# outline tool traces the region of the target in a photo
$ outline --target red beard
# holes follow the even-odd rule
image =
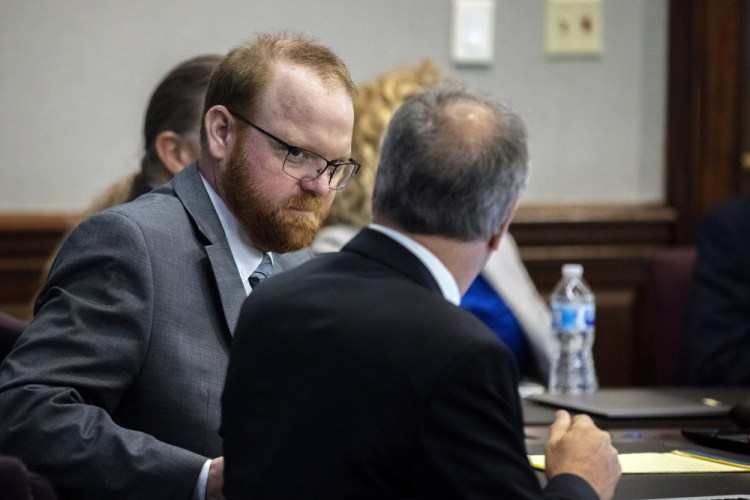
[[[276,201],[263,195],[257,183],[249,176],[242,144],[237,141],[220,175],[221,182],[227,205],[235,216],[255,247],[264,252],[284,253],[301,249],[311,245],[323,221],[330,210],[322,197],[308,191]],[[296,212],[303,209],[307,212]]]

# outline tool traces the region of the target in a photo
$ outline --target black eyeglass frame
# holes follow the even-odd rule
[[[319,154],[301,147],[293,146],[253,123],[242,115],[232,110],[228,109],[229,113],[234,117],[243,123],[255,129],[287,149],[287,153],[282,166],[282,170],[291,177],[304,182],[310,182],[315,180],[325,173],[330,167],[329,184],[329,188],[335,190],[340,190],[347,186],[361,168],[361,164],[352,158],[345,161],[330,161]],[[285,169],[287,157],[294,152],[303,152],[319,158],[326,162],[326,166],[316,171],[318,173],[314,177],[306,179],[302,179],[292,174]],[[351,164],[352,170],[348,176],[343,177],[341,182],[336,186],[331,185],[334,175],[338,169]]]

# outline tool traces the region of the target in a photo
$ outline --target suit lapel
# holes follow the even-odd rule
[[[381,232],[370,229],[363,229],[348,243],[343,247],[342,251],[354,252],[380,262],[427,288],[433,290],[442,295],[439,285],[431,273],[418,257],[399,243]]]
[[[206,254],[212,268],[227,326],[233,334],[242,304],[246,297],[244,286],[239,277],[238,271],[220,221],[202,181],[196,164],[194,163],[175,176],[173,182],[175,193],[181,201],[195,224],[197,232],[204,238]]]
[[[309,248],[305,248],[301,250],[293,252],[281,254],[273,253],[274,274],[290,269],[314,257],[313,251]]]

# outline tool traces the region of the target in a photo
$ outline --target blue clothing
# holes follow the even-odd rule
[[[480,273],[461,300],[461,307],[471,312],[490,328],[506,345],[511,351],[521,371],[527,362],[528,347],[525,336],[520,324],[513,313],[504,301],[484,277]]]

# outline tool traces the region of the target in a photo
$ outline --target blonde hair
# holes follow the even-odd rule
[[[429,89],[439,82],[441,77],[439,67],[432,60],[424,60],[417,66],[401,67],[385,75],[376,78],[360,86],[359,91],[353,101],[355,119],[352,140],[352,157],[362,164],[362,168],[347,187],[337,193],[329,216],[324,222],[324,226],[339,224],[360,227],[370,224],[372,217],[371,202],[376,173],[379,161],[382,136],[392,116],[406,99]]]

